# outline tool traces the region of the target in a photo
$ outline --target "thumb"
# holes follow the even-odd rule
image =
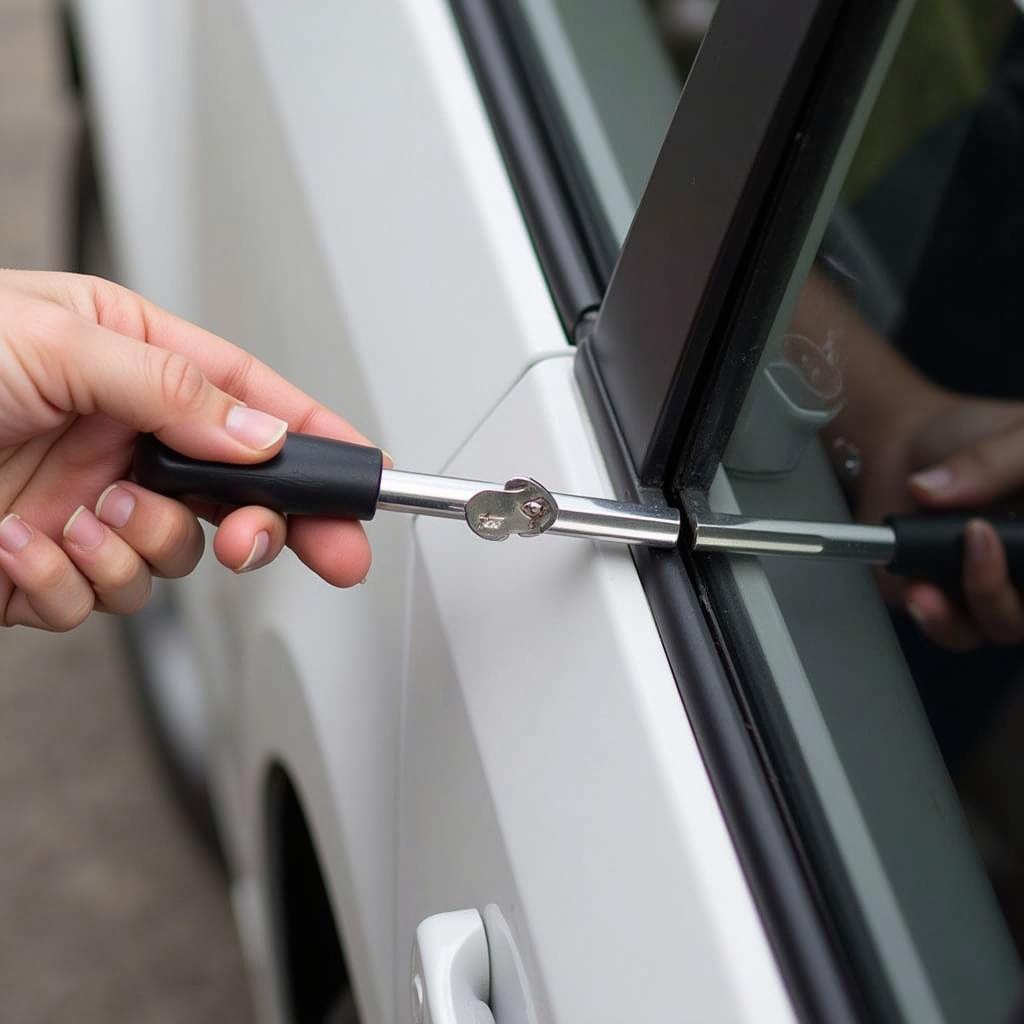
[[[152,432],[173,449],[195,458],[242,463],[263,461],[279,451],[289,424],[285,420],[245,405],[211,383],[198,364],[179,353],[129,338],[106,328],[86,323],[75,345],[62,347],[62,369],[75,412],[83,413],[100,412],[140,432]]]
[[[924,505],[935,507],[981,506],[1012,493],[1024,486],[1024,428],[1016,424],[961,448],[944,461],[911,476],[909,482],[911,493]]]

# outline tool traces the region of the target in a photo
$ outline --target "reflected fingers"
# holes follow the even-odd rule
[[[1000,645],[1014,645],[1024,640],[1024,609],[1018,592],[1010,578],[1004,548],[993,526],[982,519],[971,519],[965,528],[965,551],[963,577],[964,596],[969,610],[979,628],[991,642]]]

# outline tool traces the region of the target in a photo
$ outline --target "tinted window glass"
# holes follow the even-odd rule
[[[622,244],[679,95],[680,85],[714,10],[712,0],[521,0],[519,5],[562,115],[572,145],[589,178],[616,243]]]
[[[1020,281],[1024,241],[1024,18],[1011,0],[922,0],[903,6],[833,171],[821,207],[773,323],[740,323],[738,345],[766,332],[762,355],[709,496],[713,510],[776,519],[879,523],[889,515],[951,511],[972,517],[953,579],[941,587],[848,562],[732,556],[708,572],[722,623],[729,627],[749,690],[831,907],[854,940],[869,945],[902,1016],[910,1020],[1005,1021],[1019,996],[1024,930],[1024,755],[1024,602],[1007,577],[1005,553],[988,522],[1021,509],[1024,464],[1024,289]],[[948,559],[948,541],[918,566],[926,572]]]

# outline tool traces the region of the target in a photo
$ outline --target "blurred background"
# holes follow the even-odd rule
[[[220,864],[188,827],[153,751],[116,622],[96,615],[74,633],[57,636],[19,629],[0,632],[0,1019],[11,1024],[130,1021],[137,1024],[251,1020],[252,1014]],[[56,6],[46,0],[0,0],[0,267],[67,269],[73,265],[71,215],[81,140],[79,114],[70,81]]]

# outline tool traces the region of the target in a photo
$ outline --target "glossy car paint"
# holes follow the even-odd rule
[[[498,904],[522,958],[540,1021],[787,1020],[793,1015],[687,722],[628,551],[553,538],[488,545],[457,525],[383,514],[369,527],[376,559],[366,586],[334,592],[289,558],[252,576],[234,579],[209,559],[182,588],[190,636],[206,672],[215,803],[234,873],[234,901],[264,1020],[284,1019],[268,909],[266,786],[270,765],[283,765],[300,795],[319,853],[365,1021],[408,1020],[409,954],[416,924],[429,913]],[[571,376],[571,358],[448,9],[442,0],[287,5],[243,0],[167,5],[151,0],[78,0],[77,13],[115,248],[126,283],[251,349],[392,451],[398,467],[494,477],[526,473],[557,489],[608,493],[601,460]]]

